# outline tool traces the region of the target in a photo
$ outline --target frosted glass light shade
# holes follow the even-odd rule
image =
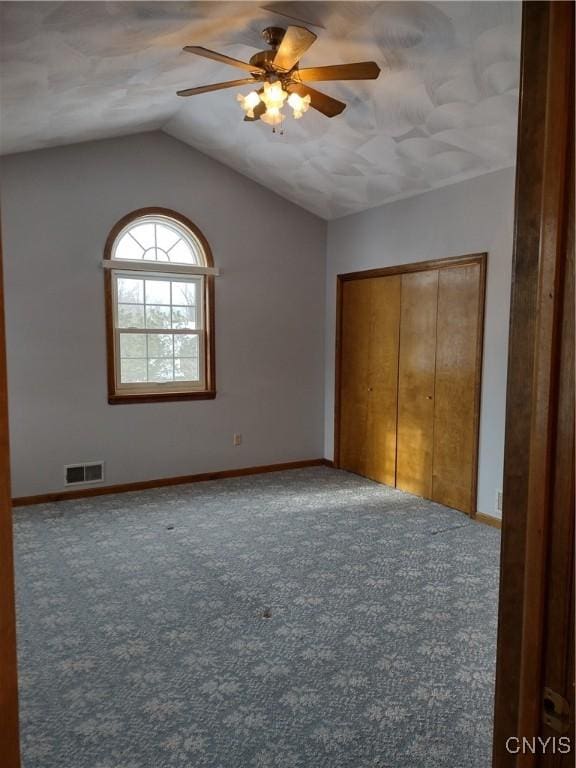
[[[288,97],[288,93],[284,91],[280,82],[277,81],[272,83],[264,82],[264,89],[261,98],[269,110],[275,108],[280,109],[283,107],[284,103]]]
[[[246,114],[248,118],[254,118],[254,109],[260,102],[260,97],[258,93],[253,90],[245,96],[242,94],[238,94],[236,98],[239,103]]]
[[[302,97],[296,93],[291,93],[288,99],[288,104],[293,110],[293,117],[296,119],[300,119],[305,112],[309,109],[311,98],[309,95]]]
[[[284,120],[284,116],[278,107],[269,107],[261,116],[261,120],[266,123],[273,126],[279,125]]]

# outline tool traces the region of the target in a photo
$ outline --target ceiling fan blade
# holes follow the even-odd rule
[[[310,106],[328,117],[333,117],[339,114],[346,108],[346,104],[308,86],[300,83],[292,83],[287,86],[288,93],[294,92],[302,97],[309,95],[311,99]]]
[[[274,67],[287,71],[291,70],[298,62],[303,54],[307,51],[314,42],[317,37],[314,33],[304,27],[296,26],[289,26],[276,53],[273,63]]]
[[[196,95],[249,84],[253,84],[259,82],[256,78],[246,78],[197,87],[177,91],[177,95],[184,97]]]
[[[376,79],[380,73],[380,67],[374,62],[368,61],[348,64],[309,68],[297,70],[293,73],[294,78],[304,81],[356,80]]]
[[[260,67],[252,65],[247,62],[244,62],[200,46],[186,46],[182,49],[187,52],[233,66],[243,69],[249,72],[258,72],[262,73],[265,71]]]
[[[309,4],[306,8],[307,19],[299,15],[295,15],[295,13],[300,13],[299,2],[294,2],[273,2],[269,4],[261,6],[261,9],[283,17],[309,25],[321,28],[326,29],[325,25],[321,21],[318,15],[314,13]]]
[[[260,119],[262,115],[266,110],[266,106],[263,102],[259,102],[261,103],[257,104],[253,111],[254,113],[254,117],[248,117],[247,114],[244,118],[244,121],[252,122]]]

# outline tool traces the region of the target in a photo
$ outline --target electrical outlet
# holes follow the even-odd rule
[[[503,505],[502,500],[503,494],[502,490],[497,490],[496,495],[496,511],[502,512],[502,507]]]
[[[233,445],[237,447],[241,445],[242,441],[242,435],[239,433],[234,433],[233,436]]]

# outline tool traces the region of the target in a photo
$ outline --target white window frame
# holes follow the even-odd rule
[[[112,283],[115,374],[115,389],[120,394],[160,394],[164,392],[187,392],[202,391],[206,390],[205,350],[206,336],[205,313],[205,278],[201,275],[190,275],[188,279],[198,285],[197,294],[199,302],[196,308],[196,329],[154,328],[120,328],[118,320],[118,278],[126,277],[133,278],[137,275],[143,279],[149,278],[168,281],[176,280],[181,282],[186,280],[186,275],[164,271],[132,270],[128,271],[113,269],[111,273]],[[151,335],[190,335],[197,336],[199,340],[198,351],[198,359],[199,381],[188,380],[159,382],[138,382],[122,383],[121,378],[120,333],[146,336]]]

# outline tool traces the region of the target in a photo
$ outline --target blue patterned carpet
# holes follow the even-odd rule
[[[488,768],[490,762],[498,571],[499,532],[441,506],[336,470],[322,467],[25,508],[15,511],[22,731],[24,768],[455,768]]]

